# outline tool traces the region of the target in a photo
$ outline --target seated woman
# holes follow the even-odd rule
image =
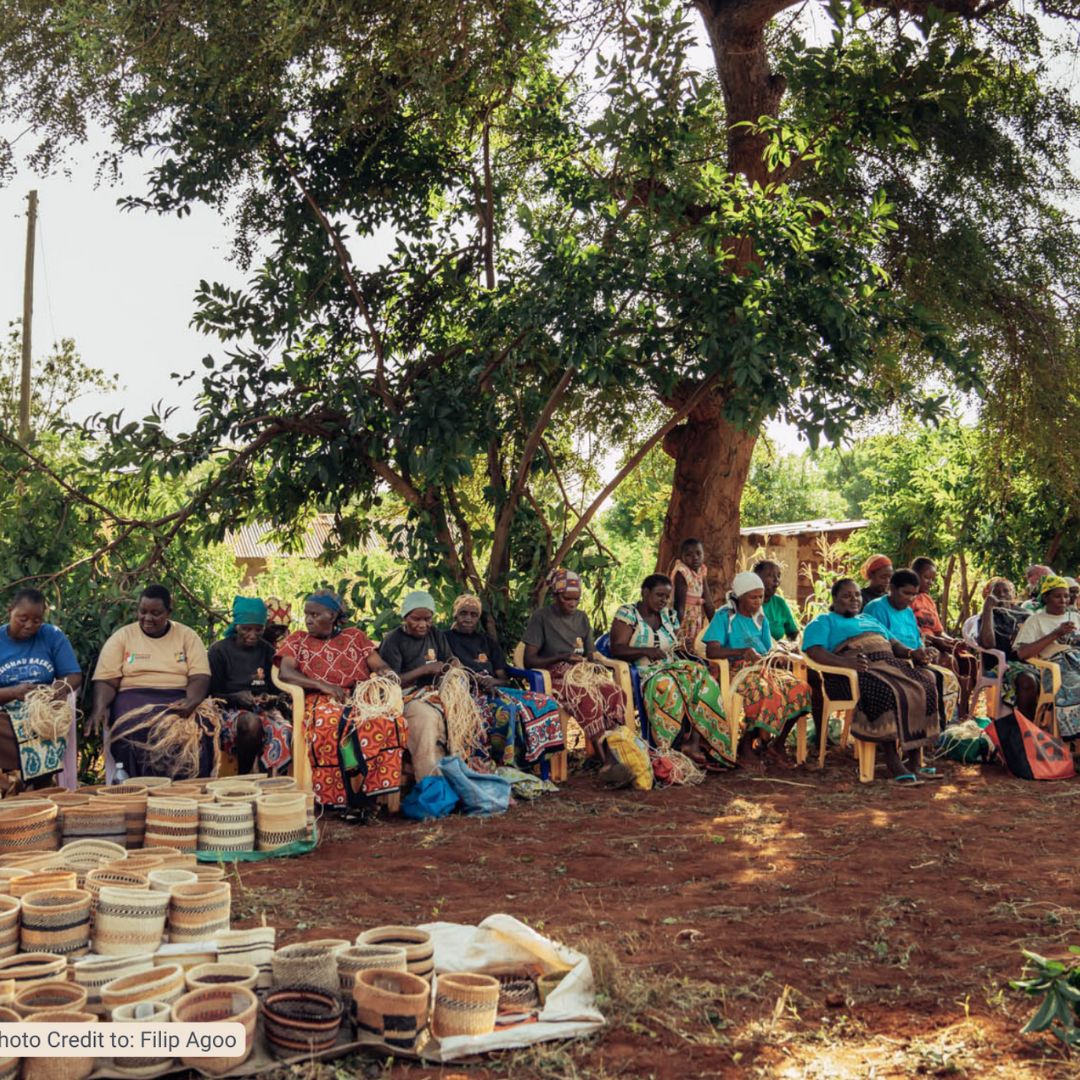
[[[689,652],[693,652],[696,640],[715,612],[708,581],[708,568],[705,564],[704,545],[697,538],[685,538],[680,546],[680,557],[674,561],[669,571],[674,585],[674,607],[679,629],[679,645]]]
[[[965,625],[965,638],[984,649],[1000,651],[1006,658],[1006,667],[1002,684],[1002,703],[1017,709],[1027,717],[1033,717],[1036,710],[1039,690],[1039,674],[1032,666],[1020,662],[1013,645],[1019,629],[1031,613],[1020,606],[1013,583],[1002,577],[991,578],[983,590],[984,603],[981,611],[969,619]],[[997,661],[984,657],[982,663],[992,665]]]
[[[502,649],[498,640],[480,629],[481,600],[473,594],[458,596],[453,605],[453,624],[445,636],[452,653],[462,665],[476,674],[481,693],[481,707],[485,717],[488,738],[487,753],[495,764],[515,765],[530,770],[541,764],[549,755],[562,749],[564,744],[558,703],[548,695],[518,689],[510,682]]]
[[[281,680],[305,689],[304,731],[312,770],[312,784],[316,800],[324,806],[346,808],[345,821],[365,824],[374,814],[374,798],[397,791],[401,783],[402,760],[408,731],[404,719],[392,711],[359,717],[348,706],[355,685],[388,669],[364,631],[343,625],[348,615],[340,598],[330,590],[317,590],[304,599],[305,630],[293,632],[280,643],[274,660],[279,663]],[[339,747],[356,748],[356,760],[349,762],[348,790]]]
[[[24,588],[15,593],[8,610],[8,621],[0,632],[0,770],[6,773],[17,773],[25,786],[38,787],[48,782],[52,775],[64,767],[69,748],[70,721],[74,714],[74,693],[82,684],[81,669],[70,642],[61,630],[45,621],[47,612],[46,597],[36,589]],[[55,698],[69,703],[71,710],[62,736],[53,739],[52,733],[32,730],[28,725],[24,703],[28,693],[44,686],[53,688]]]
[[[758,575],[764,586],[764,601],[762,609],[769,623],[771,635],[774,641],[797,640],[799,633],[799,629],[786,599],[779,590],[781,578],[781,566],[772,560],[763,560],[754,565],[753,572]]]
[[[449,666],[458,664],[444,632],[434,627],[435,601],[429,592],[417,589],[406,596],[401,608],[402,624],[384,638],[379,647],[379,655],[389,669],[399,676],[405,697],[404,710],[410,733],[409,750],[415,779],[419,780],[434,773],[448,750],[445,715],[436,684]]]
[[[937,578],[937,568],[933,561],[925,556],[914,559],[910,569],[918,576],[919,585],[912,607],[925,645],[930,647],[929,660],[946,668],[958,680],[954,685],[950,680],[947,686],[948,699],[943,712],[946,722],[966,716],[969,710],[969,696],[977,674],[977,666],[973,657],[962,641],[946,634],[935,602],[930,591]]]
[[[1038,600],[1040,607],[1027,618],[1018,630],[1014,643],[1018,660],[1025,661],[1035,657],[1054,662],[1060,671],[1061,685],[1055,700],[1055,711],[1061,738],[1071,742],[1080,736],[1080,612],[1068,607],[1068,585],[1063,577],[1048,574],[1041,580]],[[1024,712],[1023,706],[1018,703],[1016,708]],[[1034,720],[1033,712],[1024,714]]]
[[[1027,584],[1027,594],[1020,607],[1029,612],[1039,610],[1041,606],[1039,592],[1040,583],[1044,577],[1054,575],[1052,567],[1042,564],[1031,564],[1024,573]]]
[[[582,727],[601,763],[600,778],[606,786],[623,787],[633,782],[630,770],[616,760],[605,744],[605,734],[625,724],[625,700],[622,690],[612,681],[601,680],[593,687],[584,687],[568,675],[572,668],[585,662],[594,652],[593,634],[588,619],[578,607],[581,595],[581,579],[575,572],[558,567],[549,578],[552,603],[533,612],[523,634],[525,667],[550,671],[553,696]]]
[[[783,668],[771,667],[749,672],[740,682],[737,691],[742,699],[745,721],[738,751],[738,758],[745,763],[750,760],[755,739],[766,741],[768,750],[779,758],[783,755],[785,741],[798,718],[811,713],[811,691],[808,685]],[[724,659],[731,663],[732,679],[742,669],[757,665],[773,650],[773,641],[768,621],[762,611],[766,586],[755,572],[743,572],[735,575],[726,604],[718,610],[704,636],[707,656],[711,659]]]
[[[232,610],[233,620],[223,639],[213,644],[209,651],[211,678],[210,694],[222,702],[221,746],[223,750],[236,756],[239,774],[252,773],[257,757],[264,771],[271,773],[285,772],[291,760],[291,724],[282,712],[282,700],[271,684],[271,673],[275,652],[274,646],[264,639],[268,606],[260,599],[236,596]]]
[[[150,748],[158,742],[169,717],[191,717],[209,693],[210,671],[206,648],[193,630],[171,619],[172,604],[170,591],[162,585],[149,585],[138,597],[137,620],[115,631],[101,649],[93,677],[94,689],[93,706],[87,729],[94,732],[108,730],[107,744],[116,763],[129,777],[165,775],[178,779],[191,771]],[[199,740],[197,777],[207,777],[212,774],[217,752],[210,731],[203,731]]]
[[[862,577],[869,584],[861,589],[861,596],[863,611],[870,602],[885,596],[887,592],[894,571],[891,559],[883,554],[874,554],[864,561],[860,571]]]
[[[677,615],[671,607],[672,581],[665,575],[653,574],[643,580],[640,602],[621,606],[616,612],[609,634],[611,658],[635,664],[641,676],[642,693],[654,742],[661,749],[673,748],[681,751],[702,767],[715,767],[721,762],[734,762],[734,749],[730,744],[719,686],[702,664],[689,659],[680,659],[674,654],[679,642]]]
[[[853,669],[857,673],[859,698],[851,729],[856,738],[883,744],[888,771],[895,781],[910,785],[939,776],[933,768],[919,769],[918,760],[919,749],[935,742],[940,730],[937,681],[925,667],[926,654],[903,645],[876,619],[860,611],[862,598],[857,583],[844,577],[833,584],[831,610],[816,617],[803,631],[803,649],[809,658],[819,664]],[[825,674],[826,683],[841,677]],[[847,692],[846,684],[836,695]]]

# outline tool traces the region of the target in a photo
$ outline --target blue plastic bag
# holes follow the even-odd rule
[[[442,776],[436,774],[425,777],[418,782],[402,801],[401,810],[405,816],[415,820],[427,820],[445,817],[453,811],[459,802],[458,796]]]
[[[468,769],[458,755],[442,758],[439,768],[442,775],[460,800],[465,813],[471,815],[491,815],[505,813],[509,807],[512,784],[507,780],[497,775],[481,773]]]

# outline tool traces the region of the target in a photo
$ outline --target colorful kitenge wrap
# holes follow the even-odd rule
[[[1069,589],[1069,583],[1064,577],[1053,574],[1047,574],[1040,579],[1038,586],[1038,602],[1040,607],[1045,606],[1045,598],[1048,593],[1056,589]]]
[[[221,709],[221,723],[220,740],[221,748],[227,753],[235,755],[237,730],[239,718],[246,713],[254,714],[260,723],[263,736],[263,747],[259,757],[261,765],[269,773],[284,773],[292,760],[292,723],[285,718],[278,703],[274,700],[263,703],[257,700],[254,706],[228,707]]]
[[[67,748],[67,735],[53,741],[27,731],[25,720],[26,707],[22,701],[10,701],[0,711],[0,716],[6,714],[17,746],[22,779],[27,782],[57,772],[64,767]],[[0,738],[7,736],[0,728]]]
[[[704,590],[708,569],[704,564],[696,571],[690,569],[681,559],[676,559],[669,571],[669,575],[673,581],[678,577],[683,577],[686,587],[684,615],[679,626],[679,645],[689,651],[693,651],[694,645],[705,626],[704,597]]]
[[[554,594],[558,595],[571,589],[581,590],[581,579],[579,574],[575,572],[559,566],[550,575],[548,579],[549,590]]]
[[[870,663],[869,670],[858,673],[859,699],[851,729],[855,736],[865,741],[880,742],[896,741],[903,753],[933,744],[940,731],[940,709],[937,680],[927,668],[913,668],[909,662],[896,657],[888,640],[877,633],[863,633],[843,641],[834,651],[839,655],[864,656]],[[826,674],[826,687],[832,689],[832,680],[843,685],[833,691],[839,696],[848,692],[846,681],[840,676]]]
[[[312,785],[317,801],[324,805],[343,806],[348,803],[340,763],[340,747],[354,736],[367,769],[363,786],[365,795],[374,796],[393,793],[400,788],[403,757],[407,741],[407,726],[403,717],[389,714],[369,718],[360,723],[353,719],[350,708],[330,695],[307,691],[305,695],[305,728],[308,751],[312,765]],[[349,689],[371,676],[366,657],[376,650],[373,644],[358,628],[345,628],[328,638],[321,639],[302,631],[291,634],[279,644],[277,658],[291,657],[303,676]],[[326,598],[313,596],[320,603]]]
[[[752,670],[758,661],[731,661],[731,676],[733,684],[741,671],[752,669],[737,682],[736,691],[743,701],[744,730],[756,729],[772,736],[778,736],[789,721],[810,713],[812,706],[810,686],[783,668],[771,667],[760,670]]]
[[[524,770],[533,767],[547,756],[563,749],[564,741],[558,703],[548,695],[506,687],[495,687],[489,694],[480,696],[477,700],[485,719],[487,746],[481,750],[481,756],[487,758],[496,765],[516,765]]]

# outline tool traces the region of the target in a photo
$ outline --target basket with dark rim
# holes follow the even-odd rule
[[[208,986],[225,985],[236,985],[253,990],[257,988],[259,977],[259,968],[253,964],[215,961],[217,962],[195,965],[186,971],[185,980],[187,989],[192,990]]]
[[[373,928],[362,932],[356,937],[355,945],[389,945],[405,948],[408,971],[423,978],[429,978],[434,970],[434,948],[429,933],[414,927],[388,925]]]
[[[42,952],[20,954],[0,960],[0,979],[15,981],[17,990],[31,982],[40,981],[66,981],[67,963],[65,957]]]
[[[282,988],[270,992],[263,1001],[262,1008],[264,1033],[271,1048],[279,1056],[319,1053],[332,1047],[336,1040],[343,1013],[343,1006],[337,995],[301,988]]]
[[[40,1012],[60,1010],[81,1012],[86,1010],[88,994],[87,989],[74,983],[57,981],[32,984],[25,986],[16,992],[13,1003],[14,1010],[27,1020]]]
[[[91,898],[88,891],[77,889],[42,889],[23,895],[20,931],[20,947],[25,952],[45,952],[67,957],[78,957],[86,954],[90,947],[90,914]]]
[[[506,975],[499,978],[499,993],[498,1008],[499,1012],[508,1013],[524,1012],[536,1008],[540,1005],[539,993],[536,984],[531,978],[517,975]]]

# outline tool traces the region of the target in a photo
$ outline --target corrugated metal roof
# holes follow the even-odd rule
[[[333,531],[333,515],[320,513],[311,523],[306,531],[302,551],[282,551],[280,547],[266,538],[274,526],[264,522],[256,522],[228,532],[224,540],[236,558],[245,559],[277,557],[316,559],[321,555]]]
[[[761,535],[776,536],[789,536],[805,534],[819,534],[837,531],[852,531],[869,526],[869,519],[839,520],[824,518],[801,522],[783,523],[743,528],[739,531],[741,536]]]

